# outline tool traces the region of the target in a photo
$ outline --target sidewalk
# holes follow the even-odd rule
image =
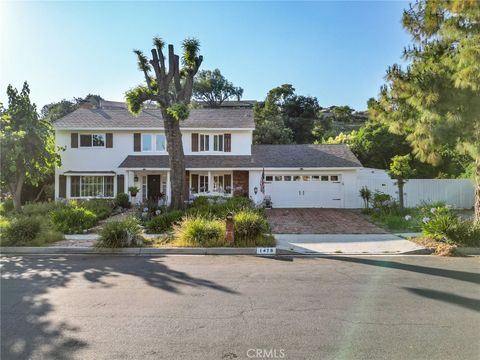
[[[400,236],[392,234],[273,234],[277,242],[277,248],[284,250],[289,250],[304,254],[399,254],[422,253],[427,253],[425,248]]]

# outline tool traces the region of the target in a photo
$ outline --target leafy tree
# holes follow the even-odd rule
[[[319,120],[319,112],[321,109],[316,98],[305,96],[293,95],[287,98],[281,110],[285,120],[285,125],[293,131],[295,144],[312,143],[314,139],[313,130],[317,120]]]
[[[40,120],[36,110],[36,106],[30,102],[30,89],[25,81],[21,93],[10,85],[7,87],[8,103],[7,109],[0,104],[1,128],[0,136],[1,164],[1,172],[0,179],[2,187],[6,186],[13,196],[15,210],[21,209],[21,197],[24,183],[35,185],[42,181],[53,173],[56,165],[60,163],[60,158],[56,151],[53,130],[50,123],[44,120]]]
[[[383,86],[378,99],[369,101],[369,109],[372,116],[378,120],[388,125],[391,131],[406,135],[413,148],[414,156],[436,165],[442,161],[441,150],[447,145],[467,154],[476,162],[475,220],[480,222],[480,65],[480,29],[479,25],[480,13],[480,2],[459,0],[445,1],[423,0],[417,2],[404,12],[403,25],[412,36],[413,46],[404,50],[404,56],[411,62],[407,68],[403,69],[398,65],[394,65],[387,70],[387,85]]]
[[[397,180],[397,184],[399,191],[399,204],[401,209],[405,208],[404,207],[404,186],[407,180],[412,177],[415,172],[410,165],[411,156],[409,154],[405,155],[395,155],[392,159],[390,166],[389,174],[393,179]]]
[[[298,95],[295,94],[295,88],[290,84],[284,84],[270,90],[266,98],[264,103],[260,103],[255,109],[256,135],[256,143],[288,143],[292,142],[299,143],[312,143],[322,130],[322,126],[327,127],[328,122],[321,118],[319,114],[320,107],[316,98]],[[316,128],[316,134],[312,133]]]
[[[278,107],[270,102],[267,101],[262,103],[256,103],[254,109],[255,129],[253,133],[253,140],[255,144],[288,144],[293,142],[293,134],[292,130],[286,127],[282,116],[281,115]]]
[[[143,72],[145,80],[145,84],[136,87],[126,92],[126,99],[129,111],[136,116],[142,111],[142,104],[148,100],[156,102],[159,106],[162,114],[167,142],[167,150],[169,154],[169,162],[171,174],[172,195],[171,200],[171,207],[175,209],[183,209],[186,196],[184,189],[185,179],[185,163],[180,122],[186,119],[189,114],[189,106],[192,95],[194,79],[203,60],[199,53],[200,45],[198,39],[188,38],[182,42],[183,55],[182,60],[182,68],[180,68],[180,57],[175,54],[173,45],[168,45],[168,70],[163,50],[166,43],[160,38],[156,36],[153,40],[152,58],[150,60],[139,50],[133,50],[137,57],[139,70]]]
[[[39,116],[43,119],[47,119],[52,122],[72,112],[77,109],[82,102],[89,102],[99,107],[100,101],[104,99],[99,95],[88,94],[85,98],[75,98],[72,100],[68,100],[64,99],[58,102],[51,103],[43,106]]]
[[[354,122],[355,120],[355,116],[353,115],[354,109],[353,109],[348,106],[334,106],[330,108],[333,115],[335,121],[340,122],[347,123]]]
[[[208,106],[213,108],[218,107],[225,101],[232,98],[236,98],[239,102],[243,94],[243,89],[240,87],[236,87],[222,75],[219,69],[212,70],[202,70],[195,76],[193,87],[193,96],[195,100],[205,102]]]

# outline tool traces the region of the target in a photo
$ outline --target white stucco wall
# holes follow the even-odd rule
[[[58,198],[59,190],[58,175],[68,171],[115,171],[117,175],[121,174],[125,175],[125,189],[132,185],[132,181],[127,181],[129,179],[125,170],[118,167],[125,158],[129,155],[164,155],[168,152],[133,152],[133,133],[137,132],[153,134],[161,134],[161,131],[135,131],[131,130],[111,131],[84,131],[56,130],[56,145],[66,150],[60,151],[62,162],[61,166],[56,169],[55,194]],[[252,130],[198,131],[182,130],[183,138],[184,151],[186,155],[251,155]],[[71,135],[72,131],[79,134],[104,133],[108,132],[113,134],[113,148],[71,148]],[[191,132],[210,134],[210,152],[191,152]],[[213,134],[231,133],[232,137],[231,152],[213,152]],[[67,179],[67,198],[69,194],[69,179]],[[130,173],[130,177],[134,176]]]

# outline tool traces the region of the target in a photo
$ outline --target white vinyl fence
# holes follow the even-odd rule
[[[420,205],[424,202],[442,201],[447,204],[460,208],[471,209],[474,204],[474,186],[473,182],[467,179],[412,179],[407,181],[404,187],[404,199],[406,207],[414,207]],[[359,171],[357,183],[359,191],[364,185],[373,192],[378,191],[388,194],[398,200],[398,188],[395,183],[384,170],[366,168]],[[363,202],[358,195],[359,200],[358,207],[363,207]]]

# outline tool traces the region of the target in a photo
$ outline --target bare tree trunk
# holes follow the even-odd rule
[[[36,197],[33,201],[33,202],[37,202],[40,198],[42,194],[45,190],[47,186],[47,184],[43,184],[43,185],[38,193]]]
[[[476,179],[475,190],[475,206],[474,204],[475,215],[474,220],[475,218],[475,222],[480,222],[480,158],[476,159],[476,170],[475,175]]]
[[[12,184],[12,190],[14,208],[17,212],[21,210],[21,198],[23,186],[24,184],[25,176],[24,174],[20,174],[15,184]]]
[[[399,193],[399,204],[401,209],[405,208],[404,207],[404,191],[403,193],[404,188],[404,184],[405,184],[404,180],[398,179],[397,181]]]
[[[183,209],[185,206],[186,193],[185,195],[185,163],[182,139],[182,135],[180,130],[179,121],[170,116],[166,111],[162,111],[162,113],[164,120],[165,131],[167,143],[167,150],[169,155],[171,191],[171,200],[170,207],[173,209]]]

